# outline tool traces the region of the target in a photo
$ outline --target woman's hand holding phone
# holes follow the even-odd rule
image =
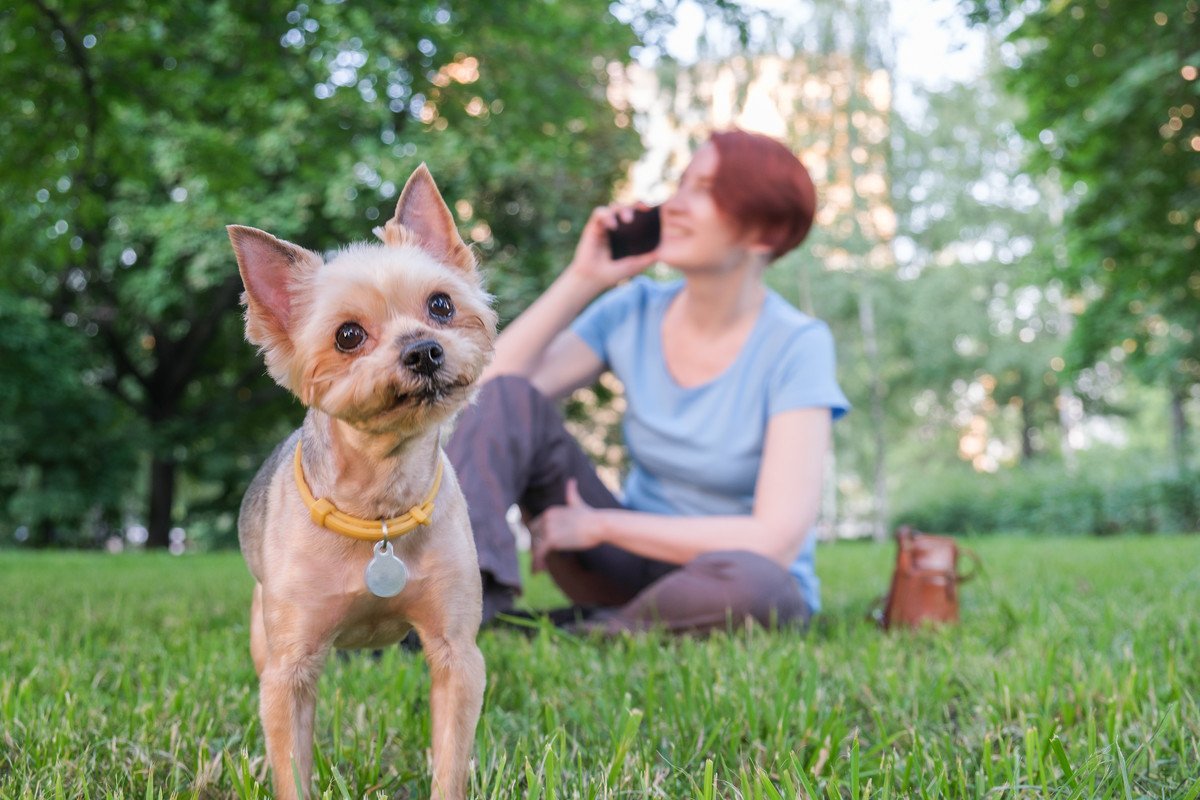
[[[584,228],[567,271],[586,282],[593,291],[598,294],[622,281],[643,271],[657,260],[657,234],[653,238],[653,247],[648,251],[614,259],[609,236],[610,232],[634,222],[636,211],[644,215],[651,210],[642,203],[635,206],[602,206],[594,209]]]

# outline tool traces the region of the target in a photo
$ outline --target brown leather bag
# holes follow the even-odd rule
[[[896,531],[898,547],[897,560],[889,591],[884,603],[873,615],[882,628],[889,629],[893,627],[915,628],[926,622],[942,623],[957,622],[959,618],[958,585],[978,575],[981,564],[977,555],[968,549],[959,547],[953,538],[922,533],[908,526],[903,526]],[[958,571],[959,555],[965,555],[974,561],[976,567],[970,574],[960,575]]]

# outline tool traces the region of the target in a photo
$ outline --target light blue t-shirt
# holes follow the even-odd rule
[[[743,348],[731,366],[713,380],[692,388],[681,388],[668,373],[662,349],[661,328],[667,305],[683,286],[682,280],[663,284],[642,276],[601,296],[570,327],[624,383],[627,405],[622,426],[632,466],[624,485],[622,502],[629,509],[669,515],[750,515],[768,421],[774,414],[802,407],[828,407],[836,420],[851,407],[836,382],[834,342],[826,324],[798,311],[773,291],[768,290],[761,312]],[[791,569],[811,610],[819,610],[819,584],[814,567],[815,535],[810,535]]]

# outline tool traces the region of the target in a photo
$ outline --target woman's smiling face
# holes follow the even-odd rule
[[[720,156],[711,142],[699,147],[685,171],[675,192],[662,206],[662,237],[658,252],[662,261],[684,272],[715,267],[731,263],[740,263],[751,248],[760,249],[753,244],[754,236],[718,208],[712,193]]]

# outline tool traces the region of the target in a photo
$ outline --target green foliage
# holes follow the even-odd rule
[[[15,456],[0,466],[0,536],[23,524],[37,541],[85,542],[124,522],[149,520],[160,545],[169,524],[183,524],[193,542],[230,545],[240,492],[264,454],[300,418],[301,408],[264,377],[261,362],[243,341],[236,305],[239,285],[223,225],[250,223],[320,251],[362,237],[390,213],[399,187],[416,163],[427,161],[484,263],[503,318],[511,319],[543,289],[566,259],[590,206],[606,200],[640,146],[627,118],[608,106],[609,67],[642,47],[660,48],[680,3],[481,2],[459,7],[435,1],[228,4],[26,0],[0,14],[0,245],[8,259],[0,277],[0,315],[22,331],[3,352],[7,380],[0,389],[0,445]],[[953,461],[966,425],[982,419],[1013,460],[1045,457],[1061,440],[1059,408],[1080,398],[1089,412],[1144,412],[1117,396],[1128,364],[1145,384],[1166,386],[1176,403],[1176,428],[1194,424],[1200,294],[1197,260],[1196,80],[1186,80],[1182,64],[1197,65],[1194,10],[1135,3],[964,0],[963,7],[1013,35],[995,56],[1013,69],[1007,93],[989,75],[975,84],[921,97],[926,112],[906,121],[893,112],[881,137],[849,118],[872,110],[856,92],[845,107],[795,108],[796,144],[843,154],[855,143],[869,151],[865,166],[848,159],[819,181],[824,191],[865,172],[887,178],[898,220],[897,274],[857,268],[879,244],[864,193],[852,190],[846,212],[768,277],[789,300],[829,321],[837,336],[843,385],[859,410],[836,428],[841,515],[862,518],[870,514],[869,477],[886,443],[889,484],[906,494],[904,477],[934,461]],[[883,61],[877,4],[815,3],[801,26],[745,25],[746,15],[728,0],[709,0],[702,53],[794,52],[818,76],[830,58],[858,77]],[[1065,526],[1178,527],[1167,514],[1115,511],[1066,518]],[[879,358],[869,359],[860,311],[869,300],[875,311]],[[575,410],[596,422],[608,399],[604,388]],[[847,272],[827,272],[823,254],[851,254]],[[875,386],[886,387],[878,425],[870,405]],[[1079,507],[1099,479],[1083,477]],[[1087,304],[1072,333],[1070,310]],[[1159,507],[1131,498],[1121,508]]]
[[[1061,391],[1069,386],[1054,358],[1063,356],[1070,323],[1063,282],[1051,273],[1062,234],[1053,217],[1054,184],[1019,171],[1031,148],[1020,137],[1012,121],[1020,112],[1022,102],[999,86],[992,52],[988,70],[978,81],[919,96],[928,112],[912,122],[898,121],[894,192],[904,252],[912,252],[901,269],[912,281],[902,335],[909,343],[912,390],[939,392],[944,405],[953,406],[955,381],[987,379],[989,402],[1001,408],[1010,404],[1021,411],[1024,428],[1045,431],[1058,427],[1056,404]],[[1035,456],[1035,448],[1026,447],[1024,457]]]
[[[128,412],[95,384],[80,334],[65,327],[45,325],[43,309],[35,302],[0,294],[0,362],[4,365],[5,379],[0,382],[0,449],[6,456],[0,460],[0,525],[11,530],[23,528],[30,544],[90,544],[78,534],[78,521],[84,518],[98,535],[119,524],[135,466],[134,453],[127,437],[130,422]]]
[[[43,337],[73,337],[75,366],[122,404],[130,423],[123,446],[136,450],[153,482],[148,491],[116,485],[130,499],[150,502],[151,541],[162,544],[172,517],[227,537],[238,491],[298,409],[266,379],[259,359],[241,339],[238,277],[223,226],[236,222],[262,228],[318,251],[369,236],[370,229],[391,214],[399,187],[417,164],[426,160],[487,265],[506,317],[530,301],[566,257],[589,208],[604,200],[639,146],[633,129],[619,127],[606,98],[608,63],[625,58],[639,39],[601,4],[547,3],[533,12],[519,2],[479,3],[467,13],[434,0],[351,3],[163,3],[123,0],[102,5],[34,0],[0,14],[0,174],[0,203],[6,210],[0,241],[7,258],[0,294],[38,297]],[[80,528],[83,509],[116,502],[63,484],[73,501],[59,505],[64,525]],[[15,390],[36,385],[25,360],[14,364]],[[76,432],[86,453],[105,448],[83,425]],[[29,470],[43,469],[41,449],[23,449]]]
[[[986,564],[983,576],[962,588],[963,623],[949,630],[883,635],[864,620],[864,611],[887,584],[894,548],[855,543],[821,546],[818,557],[828,610],[809,634],[749,632],[681,640],[642,635],[609,642],[568,637],[551,630],[486,632],[479,638],[490,675],[476,746],[471,796],[483,798],[860,798],[1057,796],[1086,798],[1185,797],[1200,778],[1200,600],[1200,537],[1081,539],[994,537],[969,542]],[[246,642],[250,580],[236,554],[186,557],[0,554],[0,581],[8,590],[0,616],[0,796],[33,800],[78,795],[82,785],[91,797],[269,797],[255,679]],[[324,797],[428,797],[428,672],[420,658],[389,647],[377,660],[364,653],[331,659],[318,692],[316,775]],[[539,579],[529,593],[549,601],[547,585]]]
[[[1175,532],[1200,532],[1200,471],[1178,474],[1164,470],[1130,468],[1107,472],[1095,468],[1073,474],[1065,471],[1061,464],[1039,463],[993,475],[962,469],[925,471],[902,492],[903,504],[896,512],[896,521],[930,531],[953,533],[977,533],[994,531],[1059,534],[1093,534]]]
[[[1020,129],[1029,141],[1043,143],[1032,165],[1056,175],[1073,204],[1068,213],[1067,259],[1059,273],[1086,301],[1074,338],[1074,363],[1084,367],[1120,347],[1143,380],[1167,386],[1180,397],[1200,380],[1200,274],[1196,250],[1200,237],[1200,172],[1195,165],[1200,148],[1200,87],[1196,5],[1165,5],[1147,0],[1128,2],[1038,2],[1022,8],[1023,16],[1011,16],[1011,3],[969,2],[981,16],[1012,28],[1009,83],[1025,100],[1028,111]]]

